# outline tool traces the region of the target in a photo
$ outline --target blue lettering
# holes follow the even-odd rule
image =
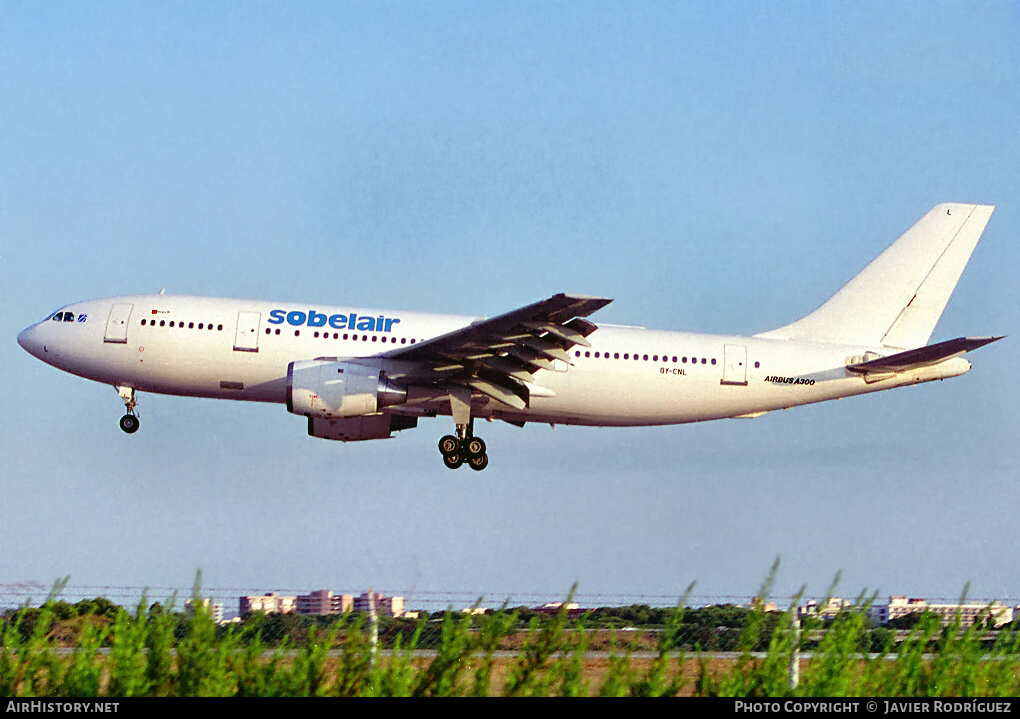
[[[354,313],[348,315],[340,314],[327,315],[310,308],[307,312],[298,310],[290,311],[283,309],[274,309],[269,312],[268,323],[274,325],[278,325],[286,322],[292,326],[325,327],[327,324],[334,329],[347,329],[374,332],[393,332],[393,326],[400,322],[400,318],[360,316]]]

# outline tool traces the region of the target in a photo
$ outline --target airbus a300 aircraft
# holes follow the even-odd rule
[[[963,337],[925,346],[992,212],[992,206],[946,203],[935,207],[821,307],[794,323],[750,337],[698,334],[596,324],[587,319],[611,299],[562,293],[491,319],[316,305],[152,294],[93,300],[68,305],[21,332],[17,342],[37,358],[67,372],[114,386],[127,406],[120,429],[131,434],[140,427],[135,412],[138,392],[282,403],[292,413],[306,417],[310,436],[345,441],[381,439],[417,425],[419,418],[450,414],[456,430],[439,441],[445,466],[484,469],[489,462],[484,441],[474,434],[474,419],[603,426],[667,425],[734,417],[757,417],[770,411],[961,375],[972,367],[961,355],[1000,337]]]

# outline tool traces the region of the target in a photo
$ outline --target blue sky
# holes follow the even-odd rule
[[[446,591],[498,597],[517,592],[608,594],[677,595],[694,579],[698,595],[751,595],[778,555],[777,592],[822,594],[841,569],[840,592],[956,597],[968,581],[974,596],[1020,600],[1016,531],[1018,398],[1015,356],[1020,178],[1020,8],[1014,2],[370,3],[25,3],[0,0],[0,532],[0,584],[70,577],[73,585],[188,586],[198,567],[209,587],[381,589],[395,593]],[[492,464],[483,474],[445,470],[434,447],[447,421],[430,420],[390,441],[345,445],[307,438],[303,421],[279,407],[142,396],[142,431],[128,438],[115,426],[123,406],[112,389],[60,373],[24,353],[14,341],[18,331],[69,301],[154,291],[492,316],[563,290],[614,297],[597,321],[746,335],[784,324],[812,310],[937,202],[995,203],[997,209],[932,339],[1004,333],[1012,337],[973,355],[973,372],[952,381],[767,415],[759,420],[647,429],[485,426]]]

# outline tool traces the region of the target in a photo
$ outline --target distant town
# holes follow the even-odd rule
[[[305,595],[284,595],[274,592],[239,597],[237,618],[224,621],[224,605],[204,599],[204,604],[216,622],[239,621],[252,613],[314,615],[331,615],[358,612],[396,618],[417,619],[420,612],[406,610],[404,597],[367,592],[357,596],[320,589]],[[872,602],[866,606],[866,614],[873,624],[884,626],[910,616],[926,612],[938,616],[945,626],[958,620],[964,628],[980,621],[990,627],[998,628],[1011,623],[1020,612],[1020,603],[1015,608],[998,602],[939,603],[901,595],[892,595],[885,600]],[[796,607],[796,616],[802,619],[810,617],[831,620],[844,611],[854,611],[856,602],[833,597],[822,601],[810,600]],[[565,610],[570,619],[582,616],[595,608],[582,608],[576,603],[552,602],[529,608],[535,612],[555,614]],[[733,605],[745,608],[761,607],[766,612],[786,611],[773,602],[763,602],[755,596],[749,605]],[[460,609],[460,613],[485,613],[484,609],[473,607]]]

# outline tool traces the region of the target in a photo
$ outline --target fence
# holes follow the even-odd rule
[[[435,591],[414,589],[376,588],[375,593],[388,597],[401,597],[405,611],[435,613],[450,610],[514,608],[518,607],[535,608],[562,602],[567,598],[564,591],[480,590]],[[749,595],[674,595],[631,593],[574,593],[570,599],[580,610],[632,606],[647,606],[653,608],[675,608],[682,597],[686,607],[694,608],[727,605],[750,608],[757,599]],[[101,597],[132,611],[144,596],[147,604],[172,602],[180,611],[193,596],[194,586],[68,585],[62,587],[58,598],[69,603]],[[239,597],[258,597],[272,594],[282,597],[297,597],[310,594],[310,588],[236,586],[232,587],[201,587],[200,596],[222,606],[225,620],[239,616]],[[53,587],[37,582],[0,584],[0,611],[25,606],[38,606],[47,598]],[[814,596],[771,596],[767,598],[768,607],[783,612],[795,603],[802,606],[810,602],[823,603],[828,597]],[[982,598],[967,597],[966,602],[977,605],[987,605],[993,602],[1015,609],[1020,619],[1020,595],[1012,597]],[[329,590],[335,595],[361,596],[368,591],[368,587]],[[952,605],[960,601],[958,597],[927,597],[928,604]]]

